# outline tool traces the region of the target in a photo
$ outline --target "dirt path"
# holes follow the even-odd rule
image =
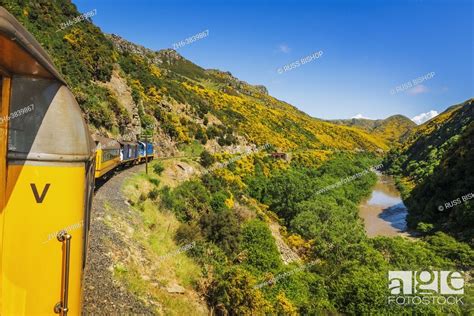
[[[115,315],[132,314],[151,315],[155,314],[152,308],[145,306],[144,302],[128,291],[114,280],[113,274],[114,266],[117,256],[126,256],[126,246],[118,233],[103,221],[107,216],[107,208],[113,208],[115,212],[121,212],[125,217],[130,216],[130,210],[123,197],[121,188],[125,179],[135,173],[144,170],[144,165],[139,165],[123,171],[113,177],[100,187],[95,195],[91,215],[91,226],[89,236],[89,243],[83,287],[83,313],[87,315]],[[111,249],[111,245],[123,245],[122,249]]]

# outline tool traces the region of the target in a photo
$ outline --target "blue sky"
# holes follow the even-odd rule
[[[288,1],[199,1],[130,1],[119,0],[85,1],[74,1],[81,12],[97,9],[97,15],[92,19],[104,32],[117,34],[131,41],[155,50],[171,48],[173,44],[205,30],[209,30],[209,36],[178,49],[183,56],[202,67],[229,71],[235,76],[252,84],[264,84],[272,95],[294,105],[312,116],[322,118],[349,118],[358,114],[370,118],[383,118],[395,114],[403,114],[410,117],[433,110],[439,112],[450,106],[474,96],[473,67],[473,0],[393,0],[366,1],[360,0]],[[287,71],[277,70],[319,51],[323,52],[321,57]],[[411,81],[426,75],[424,80],[416,85]]]

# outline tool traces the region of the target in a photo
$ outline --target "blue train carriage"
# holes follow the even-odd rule
[[[110,173],[114,169],[121,164],[121,146],[119,142],[113,139],[99,136],[95,136],[94,140],[96,144],[96,159],[95,178],[101,178]]]
[[[138,161],[139,156],[138,143],[122,141],[120,141],[121,151],[121,161],[122,165],[124,165],[128,166]]]
[[[148,159],[148,161],[153,160],[154,156],[154,151],[153,144],[148,142],[138,142],[139,154],[139,162],[145,162],[146,159]]]
[[[146,143],[148,159],[149,161],[154,159],[154,147],[152,143]]]
[[[145,161],[146,151],[145,153],[146,143],[140,141],[138,142],[139,156],[139,162],[141,162]]]

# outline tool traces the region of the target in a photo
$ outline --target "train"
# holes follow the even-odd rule
[[[0,315],[81,315],[81,281],[86,259],[90,218],[95,181],[111,174],[114,170],[153,159],[153,144],[146,142],[125,142],[103,137],[92,137],[79,106],[66,82],[55,67],[50,57],[32,35],[4,8],[0,6]]]
[[[126,167],[145,162],[147,162],[154,159],[154,146],[152,143],[145,141],[132,142],[120,141],[110,138],[99,136],[94,136],[93,138],[96,144],[95,173],[95,179],[105,179],[113,175],[112,172],[121,168]]]

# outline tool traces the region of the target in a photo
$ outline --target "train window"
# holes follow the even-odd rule
[[[102,152],[102,162],[105,162],[113,159],[118,157],[119,155],[119,149],[104,149]]]
[[[33,143],[40,128],[45,115],[55,96],[61,84],[50,80],[15,77],[12,82],[12,87],[10,107],[8,143],[8,150],[21,153],[28,153]]]

